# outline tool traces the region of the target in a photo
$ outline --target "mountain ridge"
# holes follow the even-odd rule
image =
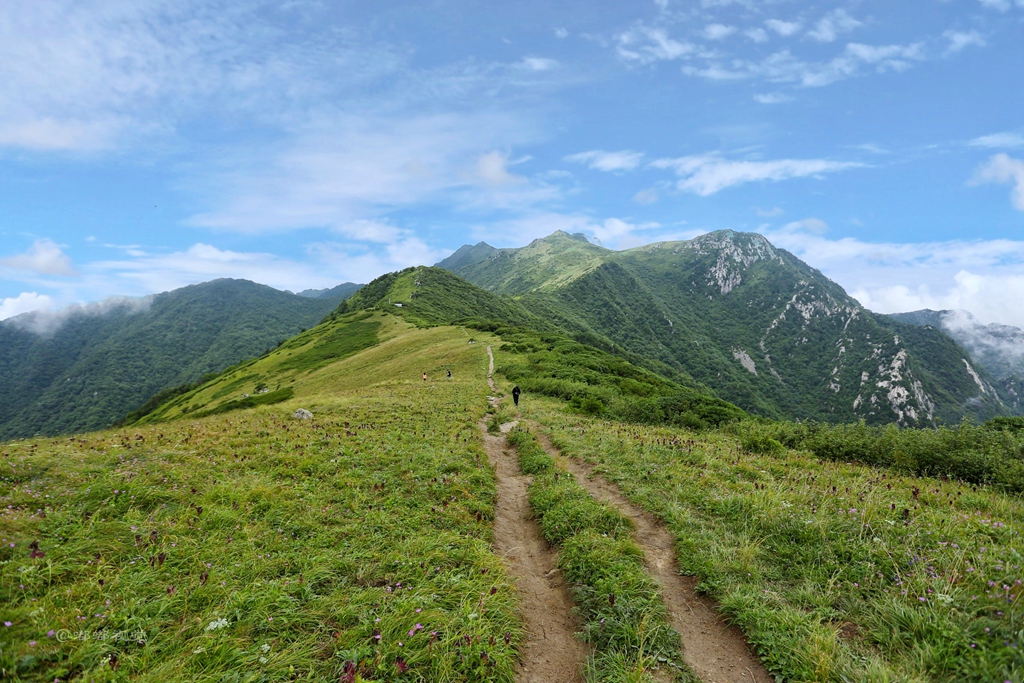
[[[526,308],[558,320],[576,331],[600,336],[630,352],[669,367],[714,389],[722,398],[767,417],[842,422],[859,420],[915,426],[958,421],[965,415],[979,420],[1012,412],[986,371],[971,360],[968,353],[942,332],[908,327],[866,310],[838,285],[792,254],[771,244],[763,235],[726,230],[709,233],[690,240],[656,243],[619,251],[583,244],[560,232],[517,249],[477,250],[475,263],[463,258],[452,272],[494,292],[510,294]]]
[[[47,325],[43,314],[25,314],[0,322],[0,376],[4,377],[5,391],[0,394],[0,439],[92,429],[110,425],[163,389],[191,382],[259,354],[305,328],[312,327],[340,303],[337,298],[315,299],[303,297],[248,281],[224,278],[151,296],[141,300],[118,300],[106,306],[82,307],[61,313],[56,325]]]

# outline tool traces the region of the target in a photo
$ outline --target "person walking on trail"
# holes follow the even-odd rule
[[[514,402],[515,406],[518,406],[520,394],[521,394],[521,391],[517,384],[512,390],[512,395]]]
[[[425,371],[422,376],[424,381],[427,381],[427,374]]]

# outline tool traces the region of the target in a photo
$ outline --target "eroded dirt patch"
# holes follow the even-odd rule
[[[494,527],[494,549],[505,561],[517,584],[527,635],[522,654],[521,667],[516,680],[520,683],[576,683],[582,680],[581,671],[588,649],[573,636],[578,627],[572,615],[572,602],[568,589],[556,567],[557,552],[547,546],[536,523],[531,519],[527,491],[529,478],[519,474],[514,453],[506,447],[504,438],[487,434],[485,421],[481,421],[485,449],[497,475],[498,497]]]
[[[770,683],[774,680],[751,650],[743,634],[737,627],[729,625],[716,610],[714,602],[696,593],[697,578],[680,575],[674,551],[674,540],[670,531],[655,518],[626,499],[615,485],[594,472],[593,468],[585,463],[562,456],[546,435],[537,430],[532,430],[548,453],[557,458],[571,471],[592,496],[611,504],[635,524],[636,540],[643,548],[648,571],[661,587],[663,601],[670,616],[670,624],[680,633],[685,661],[704,683]]]
[[[569,590],[556,567],[557,552],[547,546],[537,525],[531,518],[527,491],[531,478],[520,474],[515,454],[507,445],[503,436],[489,435],[485,418],[479,424],[486,453],[496,473],[498,496],[494,529],[494,549],[504,560],[516,582],[521,598],[521,607],[527,634],[523,647],[517,683],[581,683],[583,666],[589,649],[574,636],[578,626],[572,614],[572,602]],[[491,356],[488,380],[493,392],[493,356]],[[501,433],[509,431],[514,423],[501,424]]]

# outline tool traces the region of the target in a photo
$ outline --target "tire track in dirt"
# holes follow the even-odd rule
[[[516,679],[517,683],[581,683],[583,666],[588,650],[574,635],[577,625],[572,615],[572,601],[568,588],[556,567],[557,553],[547,545],[531,516],[527,488],[532,478],[520,474],[514,453],[507,447],[504,437],[488,434],[485,417],[479,423],[486,453],[496,473],[498,494],[494,526],[494,549],[504,560],[517,585],[526,632]],[[489,363],[488,382],[493,393],[493,353],[488,346]]]
[[[546,434],[534,428],[535,434],[547,452],[565,465],[593,497],[609,503],[634,523],[636,541],[643,547],[647,569],[660,586],[663,600],[673,626],[681,636],[685,661],[703,683],[773,683],[774,679],[753,652],[739,628],[729,625],[716,610],[714,601],[696,593],[697,577],[680,575],[672,533],[651,514],[632,504],[615,485],[602,477],[588,464],[562,456]]]

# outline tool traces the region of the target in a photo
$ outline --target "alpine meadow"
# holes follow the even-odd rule
[[[937,331],[920,336],[855,307],[832,282],[790,277],[791,257],[745,235],[726,235],[722,260],[701,241],[609,253],[561,234],[527,247],[545,255],[492,254],[474,264],[482,289],[441,268],[417,267],[385,275],[362,288],[318,325],[197,385],[185,385],[108,430],[2,443],[2,670],[16,680],[142,680],[540,681],[560,674],[586,681],[1018,681],[1024,673],[1020,595],[1024,423],[991,392],[992,419],[938,424],[938,414],[952,415],[967,385],[939,355],[911,356],[929,342],[970,364],[966,351]],[[828,306],[806,299],[794,318],[800,329],[770,338],[771,366],[708,349],[693,358],[627,334],[566,294],[604,276],[607,300],[635,301],[604,314],[640,317],[656,303],[676,311],[622,261],[690,249],[705,257],[680,277],[745,300],[764,287],[784,306],[795,299],[785,287],[828,298]],[[768,399],[807,388],[785,379],[807,344],[832,344],[835,330],[860,344],[845,320],[864,320],[865,355],[884,373],[898,356],[934,407],[935,424],[903,425],[907,404],[876,405],[875,420],[846,424],[826,411],[788,422]],[[702,366],[724,358],[758,381],[719,392]],[[776,259],[769,270],[734,250],[738,241]],[[502,294],[502,282],[523,282],[517,295]],[[782,385],[775,395],[761,383],[763,374]],[[733,287],[721,291],[722,261]],[[870,378],[875,388],[893,373]]]

